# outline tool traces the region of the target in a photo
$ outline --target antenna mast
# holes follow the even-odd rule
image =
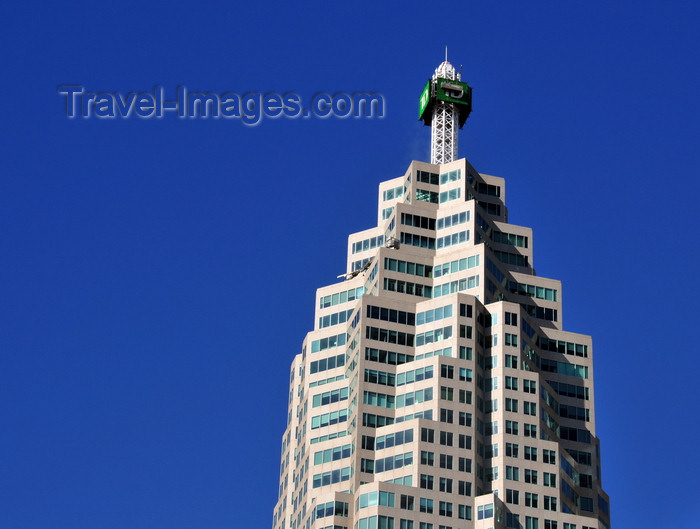
[[[438,66],[433,75],[428,81],[419,100],[419,117],[427,126],[431,126],[431,164],[443,164],[458,159],[458,128],[462,128],[471,110],[471,88],[465,83],[461,82],[461,73],[456,73],[455,69],[447,59],[447,45],[445,51],[445,61]]]

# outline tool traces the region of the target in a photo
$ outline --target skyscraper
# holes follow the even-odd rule
[[[446,59],[426,85],[419,102],[419,117],[431,128],[431,163],[414,161],[403,175],[379,184],[377,226],[348,236],[347,272],[339,283],[317,289],[314,327],[291,364],[287,424],[282,443],[279,493],[272,529],[461,529],[472,528],[609,529],[609,496],[602,490],[599,441],[596,437],[591,337],[562,330],[561,282],[535,275],[532,229],[507,223],[505,179],[477,172],[466,159],[457,159],[457,128],[463,126],[471,107],[471,91]]]

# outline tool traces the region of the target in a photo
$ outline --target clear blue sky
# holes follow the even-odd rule
[[[2,91],[0,157],[0,527],[11,529],[108,529],[269,528],[276,495],[281,434],[284,428],[289,363],[313,323],[314,292],[344,271],[347,234],[374,225],[378,182],[403,174],[411,160],[428,158],[429,130],[416,121],[418,95],[449,44],[450,57],[474,89],[474,111],[460,137],[460,152],[481,172],[506,177],[511,222],[533,227],[537,273],[563,280],[564,328],[594,336],[598,430],[602,439],[604,487],[610,493],[613,528],[697,526],[698,352],[698,127],[698,8],[694,2],[625,2],[447,3],[441,15],[427,2],[375,3],[199,2],[13,2],[0,8]],[[255,128],[231,120],[67,119],[56,85],[74,83],[93,91],[143,92],[160,83],[171,95],[178,85],[217,92],[294,91],[307,98],[317,92],[377,91],[385,95],[388,115],[382,120],[265,120]]]

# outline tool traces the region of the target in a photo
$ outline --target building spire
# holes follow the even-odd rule
[[[431,127],[431,163],[436,164],[448,163],[458,158],[458,127],[462,128],[471,110],[471,88],[465,83],[461,82],[461,70],[458,74],[451,63],[447,59],[449,49],[445,46],[445,60],[436,69],[431,79],[427,82],[419,101],[419,119],[423,120],[424,124]]]

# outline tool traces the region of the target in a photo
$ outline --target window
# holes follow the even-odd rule
[[[441,387],[441,400],[453,401],[454,399],[454,389],[450,387],[442,386]]]
[[[458,492],[460,495],[467,496],[471,496],[471,483],[466,481],[459,480],[458,483]]]
[[[400,508],[406,510],[410,510],[411,512],[414,508],[414,497],[410,495],[404,495],[403,493],[400,497]]]
[[[506,466],[506,479],[509,480],[515,481],[519,481],[519,469],[518,467]]]
[[[420,498],[420,512],[425,513],[433,513],[433,500],[431,499],[424,498]]]
[[[537,461],[537,449],[538,448],[534,447],[525,446],[524,449],[525,450],[524,457],[526,460]]]
[[[472,424],[472,415],[471,413],[463,412],[459,411],[459,425],[462,426],[471,426]]]
[[[476,507],[478,515],[477,516],[479,520],[485,519],[492,518],[494,514],[494,510],[493,503],[492,503]]]
[[[421,474],[420,477],[420,488],[426,489],[429,490],[433,490],[434,486],[434,477],[430,475]]]
[[[459,402],[465,404],[471,404],[472,402],[472,392],[464,389],[459,389],[458,396]]]
[[[536,381],[524,380],[523,383],[523,391],[527,393],[536,394]]]
[[[453,456],[445,454],[440,454],[440,468],[448,469],[452,469],[453,467]]]
[[[556,451],[552,450],[548,450],[544,449],[543,452],[543,462],[546,463],[552,464],[556,464]]]
[[[523,403],[524,413],[527,415],[537,416],[537,408],[536,403],[532,402],[524,401]]]
[[[473,381],[473,370],[468,368],[459,368],[459,380],[469,382]]]
[[[440,422],[452,424],[450,423],[453,423],[453,410],[445,409],[440,409]]]
[[[518,368],[518,360],[516,356],[510,355],[505,355],[505,367],[516,369]]]
[[[452,490],[453,480],[448,478],[443,477],[439,477],[439,491],[441,492],[452,493]]]
[[[425,428],[421,428],[421,441],[425,442],[434,443],[434,431],[433,429]]]
[[[458,437],[459,444],[459,448],[466,449],[471,449],[472,447],[472,441],[471,436],[464,434],[459,434]]]
[[[472,468],[471,459],[463,457],[459,457],[458,460],[458,468],[460,472],[464,472],[471,473]]]
[[[518,378],[516,377],[506,376],[505,379],[505,388],[507,389],[514,390],[518,390]]]
[[[433,466],[434,464],[434,454],[433,452],[425,451],[421,451],[421,456],[420,454],[421,460],[421,464],[424,465]]]
[[[439,503],[439,515],[448,517],[452,517],[452,503],[441,501]]]
[[[440,444],[444,446],[453,446],[453,434],[454,433],[450,432],[441,431],[440,434]]]
[[[528,423],[524,424],[524,436],[526,437],[537,438],[537,426],[533,424],[526,424]]]
[[[505,402],[506,411],[513,412],[518,412],[518,399],[507,398],[506,397]]]
[[[506,489],[506,503],[518,505],[516,504],[519,504],[519,491],[517,490],[510,489]]]
[[[518,444],[510,443],[506,443],[506,455],[507,457],[518,458],[519,454],[519,446]]]
[[[467,505],[458,505],[458,518],[460,519],[471,520],[472,518],[472,507]]]
[[[557,498],[555,497],[548,496],[544,496],[544,509],[547,510],[553,511],[557,511]]]
[[[509,434],[518,435],[518,422],[516,421],[506,420],[506,433]]]
[[[549,487],[556,488],[556,478],[557,478],[556,474],[544,472],[543,475],[543,485]]]
[[[454,377],[454,366],[443,364],[441,366],[441,376],[444,378],[453,379]]]
[[[526,516],[526,520],[525,529],[539,529],[539,520],[538,518]]]
[[[538,508],[538,494],[526,492],[525,495],[525,504],[527,507]]]
[[[537,470],[525,469],[525,482],[528,483],[537,484],[537,480],[538,474]]]
[[[544,529],[558,529],[558,523],[557,521],[545,519],[544,522]],[[570,524],[565,524],[565,528],[568,525]]]

